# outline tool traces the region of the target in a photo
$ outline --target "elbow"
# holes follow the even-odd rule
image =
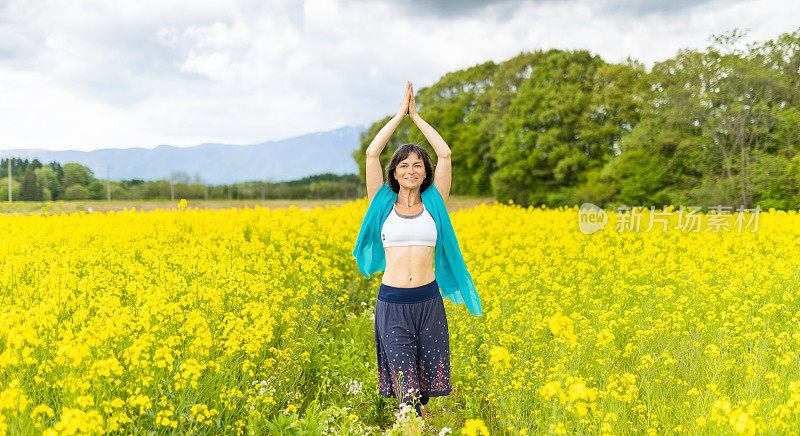
[[[450,159],[451,157],[451,152],[449,151],[445,153],[436,154],[439,159]]]
[[[366,157],[370,158],[379,157],[380,153],[378,153],[373,150],[371,150],[367,149],[366,153]]]

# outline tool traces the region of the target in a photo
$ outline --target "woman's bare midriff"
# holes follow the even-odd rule
[[[386,267],[382,280],[383,283],[389,286],[404,288],[411,288],[425,285],[433,281],[435,278],[433,266],[435,247],[427,246],[401,246],[397,247],[385,247]]]

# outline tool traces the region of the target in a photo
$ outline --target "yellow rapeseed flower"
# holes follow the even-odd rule
[[[506,367],[510,366],[511,356],[506,348],[498,346],[493,346],[489,353],[490,355],[490,361],[494,366],[498,366],[502,365]]]
[[[0,434],[13,431],[8,425],[43,433],[139,433],[157,426],[159,432],[191,433],[200,422],[208,432],[229,434],[262,433],[288,400],[300,405],[311,402],[301,374],[318,374],[322,386],[339,381],[350,356],[359,356],[372,337],[370,309],[381,275],[365,280],[356,267],[351,252],[369,202],[365,198],[337,207],[318,208],[194,210],[181,200],[175,210],[18,216],[1,214],[0,321]],[[452,381],[453,395],[487,399],[503,428],[528,423],[536,432],[628,434],[702,431],[789,434],[800,411],[800,382],[792,379],[792,366],[800,357],[800,319],[794,311],[796,268],[790,259],[800,258],[800,215],[796,211],[761,213],[758,232],[686,232],[677,227],[676,211],[666,232],[616,232],[612,226],[588,236],[576,226],[577,208],[518,207],[497,202],[449,214],[468,268],[480,296],[484,314],[478,319],[446,298],[452,366],[468,370]],[[336,388],[319,393],[319,406],[340,406]],[[375,361],[354,368],[353,378],[368,380]],[[50,417],[46,407],[56,408],[40,392],[60,391],[58,407]],[[350,409],[328,424],[339,427],[355,412]],[[662,400],[652,409],[643,393]],[[743,380],[749,389],[719,380]],[[649,225],[650,210],[643,211],[642,227]]]
[[[467,419],[465,423],[464,427],[461,428],[460,432],[462,435],[473,436],[477,436],[482,435],[487,436],[490,434],[488,429],[484,423],[481,419]]]

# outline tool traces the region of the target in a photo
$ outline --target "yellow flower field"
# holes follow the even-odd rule
[[[154,433],[297,434],[381,434],[392,426],[398,402],[378,397],[372,315],[380,274],[367,281],[357,270],[351,254],[367,202],[362,200],[334,208],[197,210],[183,204],[172,210],[40,216],[0,216],[0,434]],[[467,434],[749,434],[800,433],[800,324],[797,293],[800,280],[800,218],[796,212],[761,212],[758,231],[618,232],[611,226],[590,236],[578,230],[578,208],[543,209],[494,204],[450,214],[466,262],[481,297],[484,316],[474,317],[463,307],[445,303],[450,327],[453,394],[429,402],[427,424]]]

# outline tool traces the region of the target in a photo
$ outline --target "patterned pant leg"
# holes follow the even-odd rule
[[[414,397],[419,397],[419,384],[417,364],[418,360],[418,351],[416,333],[412,317],[415,304],[391,303],[379,300],[376,302],[375,332],[379,374],[379,392],[385,397],[394,397],[401,401],[409,401]]]
[[[422,303],[419,319],[419,334],[418,338],[419,358],[418,366],[421,394],[427,397],[442,396],[451,394],[449,332],[444,305],[441,296]]]

